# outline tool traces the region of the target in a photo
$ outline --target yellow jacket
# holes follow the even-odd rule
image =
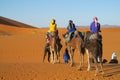
[[[50,24],[50,27],[48,32],[55,32],[57,29],[57,23],[56,25],[54,18]]]

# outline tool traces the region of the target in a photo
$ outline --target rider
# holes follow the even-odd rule
[[[94,38],[99,40],[100,42],[102,40],[102,36],[100,36],[99,32],[101,32],[100,27],[101,29],[101,26],[99,22],[98,23],[98,19],[99,18],[95,17],[94,16],[93,21],[90,25],[90,30],[93,35],[91,37],[90,35],[90,40],[92,40]]]
[[[93,21],[90,26],[90,30],[93,35],[91,36],[95,38],[96,35],[96,38],[100,44],[101,45],[101,49],[100,47],[102,53],[102,35],[101,35],[98,33],[102,31],[100,30],[101,26],[99,22],[98,23],[98,19],[99,18],[95,17],[94,16]],[[101,56],[102,56],[102,55],[101,54]],[[99,60],[98,59],[98,61],[99,61]]]
[[[48,31],[48,32],[54,34],[51,36],[55,35],[55,34],[57,30],[57,26],[55,18],[54,20],[53,18],[50,24],[50,27]]]
[[[76,36],[74,32],[76,31],[76,29],[75,25],[72,20],[69,20],[69,25],[68,23],[67,29],[68,31],[63,35],[66,39],[65,40],[66,43],[70,41],[73,36],[75,39]]]
[[[97,33],[97,35],[100,31],[100,23],[98,23],[98,19],[99,18],[95,17],[94,16],[93,21],[90,26],[90,31],[93,33]]]
[[[50,27],[46,35],[47,41],[48,43],[49,41],[52,36],[56,36],[58,31],[57,29],[57,25],[55,19],[52,19],[51,24],[50,22]]]
[[[75,31],[76,29],[76,27],[72,20],[69,20],[69,23],[67,27],[68,33],[71,33]]]
[[[75,33],[74,32],[76,31],[76,27],[72,20],[69,20],[69,23],[67,27],[68,32],[65,34],[68,34],[68,37],[70,37],[72,33],[73,35],[74,33],[73,37],[75,38],[76,37]]]

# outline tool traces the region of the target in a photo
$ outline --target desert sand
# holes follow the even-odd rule
[[[77,69],[79,65],[79,54],[75,51],[74,57],[75,65],[74,67],[70,67],[70,63],[66,64],[63,62],[63,55],[65,48],[64,40],[63,39],[62,34],[66,32],[66,29],[64,28],[58,28],[60,38],[63,40],[61,41],[63,46],[61,51],[60,54],[60,63],[58,64],[52,64],[47,62],[47,57],[44,62],[45,63],[42,62],[43,56],[44,44],[46,40],[45,39],[45,35],[48,29],[49,28],[31,28],[19,27],[11,25],[5,24],[0,24],[0,80],[119,80],[120,76],[120,64],[109,64],[108,62],[109,62],[111,58],[111,54],[114,52],[116,52],[119,61],[120,63],[120,28],[110,28],[102,28],[101,30],[102,32],[101,33],[103,37],[103,59],[107,59],[108,61],[106,64],[103,65],[104,70],[105,74],[105,77],[103,77],[100,73],[98,76],[94,76],[95,70],[94,63],[92,66],[91,72],[90,70],[88,73],[87,68],[87,57],[85,53],[84,60],[84,64],[82,72]],[[78,30],[84,32],[89,30],[89,28],[78,28]]]

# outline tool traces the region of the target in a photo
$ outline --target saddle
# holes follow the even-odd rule
[[[96,42],[97,41],[101,47],[101,52],[102,50],[102,35],[89,32],[86,32],[86,37],[84,42],[84,46],[86,46],[86,44],[92,44]]]
[[[49,43],[52,38],[55,37],[56,37],[57,40],[58,38],[60,42],[60,39],[58,35],[58,31],[54,31],[56,32],[47,32],[46,35],[47,43]]]
[[[91,40],[98,39],[98,35],[93,33],[93,34],[90,35],[89,39]]]
[[[93,33],[88,31],[87,33],[86,31],[86,39],[87,41],[91,41],[97,39],[98,39],[98,34]]]
[[[71,37],[71,33],[67,33],[69,34],[65,34],[65,41],[66,43],[70,42],[72,35]]]
[[[65,34],[65,41],[66,43],[70,42],[72,38],[77,38],[78,33],[83,40],[84,38],[84,33],[79,31],[74,31],[76,32],[73,32]]]

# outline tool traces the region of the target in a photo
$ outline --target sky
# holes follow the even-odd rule
[[[100,24],[101,22],[101,25],[109,24],[110,25],[120,25],[120,0],[0,0],[0,16],[1,16],[16,20],[24,23],[38,27],[49,27],[49,25],[51,21],[54,17],[55,21],[56,19],[57,27],[65,27],[68,25],[68,21],[71,20],[78,26],[83,25],[81,26],[86,26],[90,25],[90,24],[95,16],[98,17],[99,21]]]

